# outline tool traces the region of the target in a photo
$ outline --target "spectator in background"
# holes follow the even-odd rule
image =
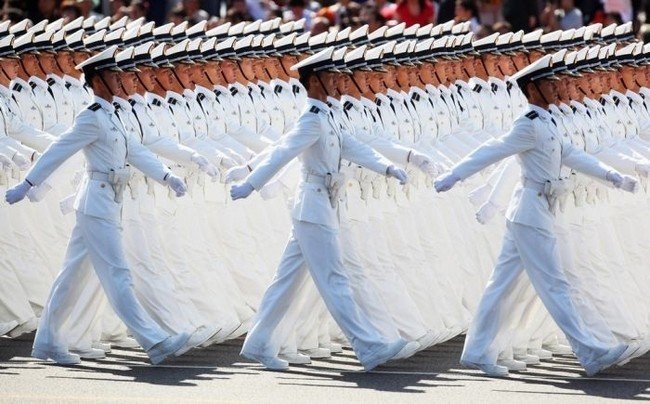
[[[227,12],[226,16],[226,20],[234,24],[244,21],[251,21],[254,19],[250,14],[245,0],[233,0],[230,7]]]
[[[168,16],[168,22],[171,22],[177,25],[181,23],[187,19],[187,14],[185,10],[182,5],[183,4],[179,4],[171,10]]]
[[[76,3],[80,10],[83,17],[86,18],[93,16],[98,20],[103,18],[104,16],[94,11],[94,8],[100,4],[99,0],[76,0]]]
[[[415,24],[426,25],[435,21],[435,11],[432,2],[429,0],[399,0],[395,12],[395,18],[400,22],[405,22],[407,27]]]
[[[449,21],[455,18],[455,14],[456,4],[456,0],[440,0],[439,3],[438,14],[436,23],[441,24]]]
[[[40,21],[46,19],[53,21],[59,18],[59,10],[60,8],[58,0],[37,0],[35,9],[30,13],[29,18],[35,23]]]
[[[390,1],[386,0],[375,0],[373,1],[368,1],[364,3],[360,1],[364,5],[370,5],[374,7],[377,11],[383,18],[383,19],[387,21],[393,19],[394,14],[395,12],[396,4]]]
[[[75,0],[64,0],[61,5],[61,11],[60,9],[61,16],[66,24],[76,19],[81,16],[81,11],[77,4]]]
[[[22,1],[16,0],[5,0],[3,7],[3,20],[10,20],[13,24],[27,18],[27,16],[23,10],[26,8]]]
[[[350,25],[350,17],[348,14],[348,7],[352,1],[349,0],[339,0],[330,6],[321,8],[318,12],[317,15],[328,19],[331,26],[335,25],[341,27],[345,27]]]
[[[141,17],[145,17],[146,19],[149,4],[143,0],[132,0],[129,9],[129,17],[131,20],[135,20]]]
[[[455,16],[454,20],[458,23],[459,22],[470,22],[470,30],[476,34],[480,28],[480,23],[478,15],[478,8],[474,0],[457,0],[455,8]]]
[[[305,30],[311,30],[312,21],[314,14],[311,10],[307,9],[307,5],[306,0],[289,0],[287,7],[283,14],[283,21],[296,21],[305,18]]]
[[[201,21],[208,20],[210,16],[208,12],[202,9],[201,8],[201,0],[183,0],[182,5],[187,17],[190,24],[195,24]]]
[[[555,15],[558,21],[559,25],[559,29],[566,30],[573,28],[578,28],[583,26],[583,18],[581,10],[576,7],[574,0],[560,0],[560,9],[556,10]]]
[[[370,3],[366,3],[362,8],[360,17],[362,21],[369,25],[369,33],[377,29],[386,24],[387,20],[382,14],[379,10],[376,4]]]
[[[486,37],[494,33],[495,31],[494,27],[495,28],[500,23],[498,23],[493,26],[492,26],[485,24],[481,25],[478,30],[475,34],[474,39],[478,40],[479,39]],[[500,32],[503,33],[508,32],[510,31],[506,31],[504,32]]]
[[[615,12],[612,12],[604,14],[603,25],[603,26],[607,26],[615,23],[616,24],[618,25],[623,24],[623,19],[621,15],[621,14]]]
[[[513,31],[512,27],[509,23],[504,21],[502,21],[495,23],[489,30],[490,32],[483,36],[488,36],[492,34],[494,32],[498,32],[501,34],[507,33]]]
[[[539,11],[537,6],[537,2],[532,0],[504,0],[503,3],[502,13],[504,18],[512,27],[512,31],[515,32],[521,30],[528,32],[535,28],[538,24],[537,16]]]
[[[319,16],[320,17],[316,17],[312,20],[311,33],[313,35],[317,35],[323,32],[327,32],[330,28],[330,24],[329,20],[325,17]]]

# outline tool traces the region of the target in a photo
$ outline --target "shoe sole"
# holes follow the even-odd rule
[[[37,359],[43,360],[47,360],[50,359],[56,363],[62,365],[73,365],[80,364],[81,362],[80,358],[78,359],[73,359],[69,361],[58,361],[53,358],[52,358],[50,354],[40,350],[32,350],[31,355],[33,357]]]

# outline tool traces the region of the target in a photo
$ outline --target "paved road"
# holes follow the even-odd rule
[[[493,379],[481,376],[477,371],[461,368],[458,364],[464,338],[460,337],[423,352],[408,360],[382,367],[371,373],[364,373],[349,351],[325,361],[315,361],[311,366],[294,366],[287,372],[269,372],[238,356],[241,341],[234,341],[200,351],[194,351],[163,366],[149,366],[143,351],[134,350],[114,350],[105,361],[84,361],[80,367],[59,367],[29,358],[30,342],[28,338],[18,341],[0,337],[0,402],[175,402],[195,402],[342,403],[453,402],[474,403],[505,402],[605,402],[620,399],[650,401],[650,354],[635,360],[623,368],[616,368],[594,378],[585,377],[574,358],[558,358],[507,379]]]

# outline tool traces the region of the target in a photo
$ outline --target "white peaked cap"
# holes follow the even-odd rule
[[[9,31],[11,34],[18,35],[22,35],[22,33],[27,31],[27,27],[32,22],[28,19],[24,19],[24,20],[10,26]]]
[[[111,68],[116,70],[115,58],[118,48],[116,45],[114,45],[107,48],[101,52],[87,59],[78,65],[77,64],[76,69],[81,70],[86,67],[96,67],[96,70],[99,70],[103,68]]]
[[[229,36],[235,36],[242,35],[245,27],[248,24],[245,22],[240,22],[240,23],[233,25],[230,26],[228,33]]]
[[[254,34],[258,32],[259,32],[262,21],[263,20],[257,20],[252,22],[251,22],[244,26],[243,31],[243,35],[250,34]]]
[[[424,37],[429,36],[432,30],[433,26],[432,22],[428,24],[423,26],[417,29],[416,34],[417,37]]]
[[[110,27],[111,19],[109,16],[106,17],[95,23],[94,28],[96,30],[107,29]]]
[[[126,28],[127,23],[128,21],[128,17],[126,16],[124,16],[109,26],[109,30],[113,30],[121,28]]]
[[[369,33],[368,36],[369,40],[372,41],[376,40],[378,38],[382,38],[386,36],[386,32],[389,28],[387,26],[383,26]]]
[[[215,47],[215,50],[220,51],[226,49],[233,48],[234,44],[237,39],[236,37],[228,37],[222,41],[218,42]]]
[[[206,32],[206,36],[209,37],[215,36],[218,37],[227,36],[230,28],[232,24],[229,22],[225,22],[227,23],[222,24],[207,31]]]
[[[307,68],[311,66],[317,65],[326,61],[330,60],[334,50],[332,47],[327,47],[319,52],[291,66],[290,70],[294,71],[298,71],[298,70]]]
[[[300,31],[304,30],[306,23],[306,19],[304,18],[302,18],[294,22],[292,29],[294,31]]]
[[[203,20],[203,21],[198,22],[191,27],[186,30],[186,34],[188,37],[193,36],[197,34],[204,33],[207,25],[207,20]]]
[[[142,26],[145,22],[146,21],[144,17],[140,17],[130,22],[125,25],[125,28],[128,30],[133,29],[133,28]]]

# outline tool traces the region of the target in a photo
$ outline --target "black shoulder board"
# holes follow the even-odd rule
[[[292,84],[292,90],[294,94],[296,94],[300,92],[300,88],[299,86],[294,84],[293,86]]]
[[[534,111],[530,111],[525,115],[528,119],[533,120],[539,117],[538,113]]]
[[[491,90],[496,93],[498,89],[498,85],[494,83],[491,83]]]
[[[33,89],[36,87],[38,87],[36,86],[38,85],[33,82],[29,82],[30,87]]]
[[[169,104],[174,105],[177,103],[177,100],[173,98],[170,97],[167,101]]]
[[[351,109],[353,106],[353,104],[349,101],[345,101],[343,106],[346,111]]]
[[[479,93],[482,91],[482,87],[478,84],[476,84],[473,89],[474,92]]]
[[[47,78],[46,82],[51,86],[55,84],[57,82],[52,78]]]
[[[198,93],[197,95],[197,99],[200,101],[202,101],[206,98],[205,94],[201,93]]]
[[[94,103],[87,108],[92,111],[96,111],[100,109],[101,107],[102,106],[98,103]]]
[[[20,92],[22,90],[23,86],[21,84],[17,83],[15,83],[12,89],[13,90],[17,92]]]
[[[411,97],[412,100],[418,101],[420,100],[420,96],[419,94],[414,92]]]
[[[238,93],[238,89],[234,87],[231,87],[230,90],[231,95],[233,95],[233,96]]]
[[[381,99],[377,98],[375,101],[375,102],[377,106],[381,106],[382,102]]]
[[[316,114],[317,114],[321,111],[320,110],[318,107],[314,106],[312,106],[309,111],[310,112]]]
[[[129,99],[128,101],[131,106],[134,106],[136,103],[136,101],[132,99]]]
[[[219,90],[214,90],[215,95],[218,97],[223,93]]]
[[[281,85],[276,85],[274,88],[275,95],[276,94],[280,94],[282,92],[283,88]]]
[[[67,89],[70,89],[72,85],[70,82],[66,82],[65,84],[65,88]]]

